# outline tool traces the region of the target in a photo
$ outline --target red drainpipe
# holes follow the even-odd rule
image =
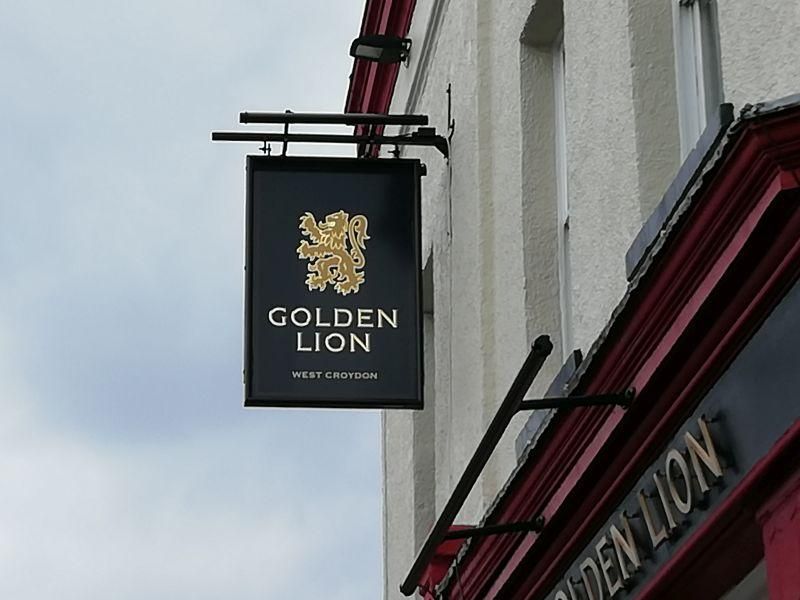
[[[345,107],[345,112],[354,113],[373,113],[384,114],[388,113],[401,64],[382,64],[361,59],[354,59]],[[403,37],[407,38],[416,0],[367,0],[360,30],[360,35],[370,35],[379,34]],[[379,146],[359,147],[359,153],[371,156],[377,156]],[[367,126],[357,126],[354,131],[358,135],[364,135],[369,133]],[[382,126],[374,128],[374,134],[380,134],[384,131]]]

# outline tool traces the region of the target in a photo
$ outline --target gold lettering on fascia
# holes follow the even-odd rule
[[[667,455],[665,468],[667,481],[670,495],[675,506],[681,514],[688,515],[692,510],[692,488],[688,465],[681,452],[676,449],[672,449]]]
[[[588,600],[604,600],[603,589],[599,568],[592,557],[586,557],[579,567],[581,578]],[[593,581],[590,581],[590,574]]]
[[[656,487],[663,512],[666,518],[667,530],[669,535],[672,535],[673,531],[677,528],[677,524],[672,513],[670,503],[666,495],[662,479],[660,476],[660,471],[653,472],[653,480]]]
[[[694,472],[697,478],[700,489],[703,494],[707,493],[710,489],[705,476],[703,466],[708,470],[715,480],[722,477],[722,468],[715,450],[711,436],[706,423],[702,418],[698,422],[704,446],[688,432],[685,433],[684,438],[691,460]]]
[[[662,543],[668,539],[668,535],[665,526],[656,520],[656,516],[655,507],[648,502],[648,496],[651,495],[643,490],[640,490],[637,494],[639,505],[646,524],[647,530],[651,544],[654,549],[659,547]]]
[[[603,534],[595,547],[598,563],[604,579],[609,595],[612,596],[618,591],[623,589],[622,577],[619,573],[621,567],[608,557],[609,552],[614,552],[613,548],[609,546],[608,538]]]
[[[655,471],[650,479],[651,484],[634,492],[640,512],[632,514],[622,511],[615,515],[607,531],[603,532],[588,556],[584,555],[575,572],[568,573],[549,598],[553,600],[610,600],[629,585],[642,566],[642,556],[678,535],[679,531],[676,514],[685,517],[697,508],[699,497],[711,491],[709,482],[715,482],[723,477],[723,468],[706,420],[702,417],[696,421],[701,435],[697,437],[688,431],[683,435],[684,449],[670,448],[665,457],[662,469]],[[631,527],[631,518],[644,524],[644,531]]]
[[[581,600],[575,588],[575,584],[580,585],[581,583],[580,581],[576,582],[571,578],[567,578],[567,588],[569,592],[570,596],[570,600]]]
[[[619,517],[619,521],[622,526],[622,531],[614,524],[610,525],[609,532],[617,558],[617,562],[623,582],[627,583],[633,576],[633,574],[641,568],[641,560],[639,556],[638,548],[628,518],[624,512]]]
[[[317,308],[276,306],[267,311],[267,322],[274,327],[291,327],[299,329],[295,332],[295,351],[299,353],[370,353],[373,347],[372,332],[363,330],[399,329],[399,309],[365,308]],[[326,329],[348,329],[348,332],[322,331]]]

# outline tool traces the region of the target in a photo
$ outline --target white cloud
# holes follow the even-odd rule
[[[0,554],[0,593],[7,598],[151,598],[172,596],[201,598],[240,597],[264,597],[259,591],[281,592],[297,577],[309,531],[303,531],[289,515],[266,509],[262,512],[241,511],[231,497],[220,496],[218,504],[194,503],[188,491],[199,474],[185,474],[176,480],[166,475],[157,458],[105,456],[56,437],[48,444],[21,444],[0,458],[0,474],[6,490],[0,502]],[[173,449],[161,447],[160,453],[169,453]]]
[[[377,526],[377,510],[369,486],[356,482],[346,463],[376,444],[362,443],[326,450],[342,463],[331,465],[331,458],[320,458],[321,466],[340,469],[341,486],[309,465],[313,455],[296,462],[283,453],[296,449],[281,436],[265,441],[256,428],[248,427],[213,438],[205,436],[148,444],[89,444],[51,430],[42,430],[18,413],[13,421],[3,407],[4,452],[0,456],[0,477],[3,487],[0,504],[0,597],[37,599],[106,598],[259,598],[304,597],[305,592],[328,589],[336,593],[337,572],[347,568],[357,571],[377,562],[361,549],[362,537]],[[371,581],[359,582],[362,598]],[[351,556],[341,550],[351,545]]]

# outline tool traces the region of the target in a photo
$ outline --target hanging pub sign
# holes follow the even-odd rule
[[[249,156],[247,162],[245,342],[245,406],[422,408],[422,337],[420,245],[420,179],[423,167],[418,160]]]

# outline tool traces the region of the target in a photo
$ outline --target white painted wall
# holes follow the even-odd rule
[[[441,133],[447,133],[447,84],[452,83],[454,128],[450,166],[435,150],[409,149],[407,155],[421,157],[429,169],[423,181],[423,248],[433,262],[434,318],[426,322],[435,365],[425,411],[419,414],[386,413],[384,423],[386,599],[401,598],[398,589],[427,530],[447,499],[527,352],[530,342],[541,333],[549,334],[557,346],[534,386],[533,395],[542,394],[561,365],[554,189],[552,183],[552,104],[541,90],[551,86],[546,50],[520,42],[529,17],[548,0],[418,0],[409,38],[413,40],[410,64],[400,72],[391,111],[425,113]],[[588,350],[626,288],[623,255],[674,176],[680,159],[675,91],[671,8],[666,0],[564,0],[564,27],[568,173],[571,251],[573,328],[577,347]],[[718,0],[725,98],[740,106],[800,91],[800,56],[795,41],[800,33],[800,0],[771,4],[749,0]],[[459,518],[460,523],[476,523],[508,477],[515,462],[513,443],[523,420],[514,421]]]

